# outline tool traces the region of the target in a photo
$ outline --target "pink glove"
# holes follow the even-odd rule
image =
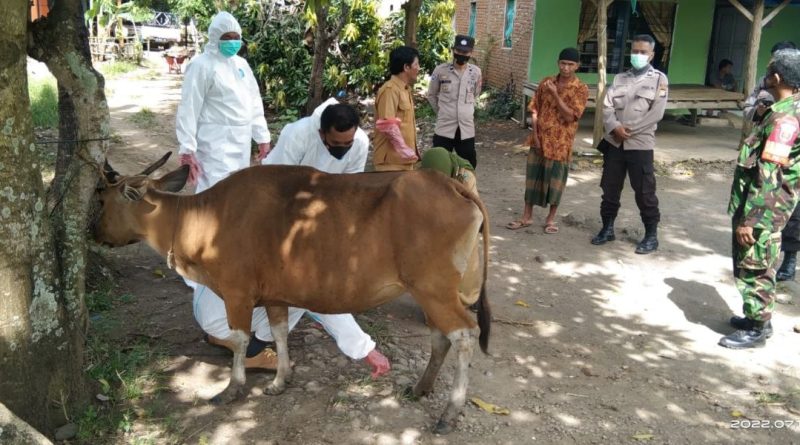
[[[256,159],[258,164],[260,164],[263,159],[268,155],[271,150],[271,145],[268,141],[267,143],[262,143],[258,144],[259,153],[258,154]]]
[[[376,122],[376,128],[381,132],[387,135],[392,143],[392,145],[396,152],[406,161],[416,161],[418,158],[415,150],[407,145],[404,140],[399,128],[400,120],[397,118],[391,118],[387,119],[381,119]]]
[[[371,378],[376,379],[381,376],[388,373],[391,368],[390,363],[387,357],[386,357],[376,349],[373,349],[364,359],[372,368]]]
[[[189,153],[180,155],[180,165],[186,165],[190,166],[188,180],[188,184],[192,186],[196,184],[199,177],[202,173],[202,170],[198,161],[194,153]]]

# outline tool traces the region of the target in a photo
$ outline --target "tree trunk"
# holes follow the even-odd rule
[[[84,299],[87,214],[98,178],[98,165],[102,164],[107,145],[106,140],[77,143],[72,154],[69,145],[60,146],[57,188],[50,204],[46,203],[39,156],[33,143],[27,92],[26,53],[44,62],[59,82],[60,99],[71,98],[76,139],[107,139],[110,129],[109,111],[105,99],[103,78],[92,68],[86,29],[79,0],[63,0],[55,3],[48,16],[29,25],[25,35],[28,0],[13,0],[13,5],[6,8],[0,20],[0,76],[14,87],[0,90],[0,182],[4,185],[0,195],[0,312],[0,398],[12,412],[39,430],[47,432],[64,421],[64,417],[85,407],[84,352],[87,317]]]
[[[409,0],[401,6],[405,11],[405,35],[404,37],[405,45],[410,47],[417,48],[418,17],[422,4],[422,0]]]
[[[328,2],[317,1],[314,5],[314,10],[317,21],[317,25],[314,34],[314,51],[312,65],[312,71],[309,83],[309,99],[306,105],[306,114],[309,115],[313,113],[314,109],[323,102],[323,78],[327,56],[329,49],[340,33],[350,14],[351,7],[350,3],[346,1],[341,1],[340,14],[338,21],[334,24],[330,23],[329,8]]]
[[[306,115],[311,115],[314,109],[322,103],[323,83],[323,77],[328,49],[331,43],[328,28],[328,5],[323,5],[323,1],[315,3],[315,13],[317,21],[317,25],[314,34],[314,50],[311,76],[309,82],[309,99],[306,105]]]
[[[0,443],[35,445],[53,445],[53,443],[43,435],[18,417],[0,402],[0,405],[0,434]]]

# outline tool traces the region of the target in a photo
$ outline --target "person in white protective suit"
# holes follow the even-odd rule
[[[257,143],[259,148],[259,162],[270,150],[270,135],[267,125],[258,84],[248,63],[236,54],[242,46],[240,25],[230,13],[220,12],[213,17],[208,32],[208,41],[202,54],[191,61],[187,67],[182,87],[181,98],[176,117],[176,128],[179,145],[180,164],[190,166],[189,185],[197,184],[196,193],[202,192],[234,172],[250,165],[251,139]]]
[[[330,99],[317,108],[312,115],[284,127],[276,146],[261,163],[271,165],[301,165],[310,166],[329,173],[356,173],[364,171],[368,152],[369,141],[367,135],[358,127],[359,119],[357,112],[352,107],[338,103],[335,99]],[[390,364],[387,358],[376,349],[376,344],[359,326],[351,314],[317,314],[304,309],[289,307],[289,330],[294,328],[304,313],[308,312],[312,318],[318,321],[335,340],[340,350],[347,356],[356,360],[365,360],[372,368],[372,377],[376,378],[390,371]],[[233,348],[225,339],[231,334],[223,300],[207,287],[199,285],[195,291],[194,312],[196,320],[207,334],[209,343]],[[268,318],[264,307],[258,307],[253,311],[251,330],[255,333],[249,344],[245,367],[272,369],[277,366],[277,357],[272,349],[267,347],[267,343],[273,340]]]

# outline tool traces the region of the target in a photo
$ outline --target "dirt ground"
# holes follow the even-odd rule
[[[144,398],[132,432],[118,440],[122,443],[252,444],[513,444],[702,443],[779,444],[800,443],[800,336],[791,330],[800,320],[795,287],[788,288],[774,318],[775,334],[761,350],[733,351],[716,346],[719,338],[731,331],[726,322],[742,305],[730,275],[730,220],[725,212],[738,132],[731,128],[688,127],[665,121],[658,135],[659,191],[663,221],[660,227],[661,250],[647,257],[632,253],[643,232],[630,188],[625,189],[616,242],[598,248],[588,242],[599,227],[599,163],[597,157],[577,156],[559,214],[559,234],[543,233],[543,209],[535,209],[536,224],[513,233],[502,227],[521,213],[525,162],[524,131],[511,121],[481,123],[478,133],[480,193],[491,214],[492,245],[488,290],[495,317],[489,355],[475,352],[467,398],[475,397],[509,410],[507,415],[491,414],[468,402],[458,430],[446,436],[431,435],[430,428],[444,407],[455,361],[449,356],[432,396],[415,402],[399,394],[420,375],[428,357],[429,343],[421,312],[408,296],[356,317],[392,362],[392,373],[372,382],[366,365],[346,359],[320,328],[307,320],[290,334],[290,353],[295,363],[295,378],[283,396],[267,396],[262,391],[272,374],[248,373],[249,396],[228,406],[216,407],[205,402],[228,383],[230,355],[205,343],[192,315],[191,292],[163,260],[143,244],[104,252],[119,282],[117,293],[131,296],[110,315],[122,321],[117,332],[120,344],[142,338],[168,350],[165,390]],[[167,75],[165,63],[153,70],[136,72],[108,82],[114,130],[118,138],[108,158],[122,173],[135,173],[167,151],[176,149],[174,114],[179,95],[181,76]],[[145,129],[130,118],[144,107],[155,113],[157,120]],[[593,154],[587,142],[589,115],[579,137],[578,151]],[[173,159],[162,172],[177,165]]]

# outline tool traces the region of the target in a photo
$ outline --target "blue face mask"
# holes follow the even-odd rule
[[[220,52],[224,57],[229,58],[237,54],[240,49],[242,44],[242,40],[220,40],[219,43],[219,48]]]
[[[631,54],[630,58],[632,67],[636,70],[639,70],[647,66],[649,62],[649,56],[645,54]]]

